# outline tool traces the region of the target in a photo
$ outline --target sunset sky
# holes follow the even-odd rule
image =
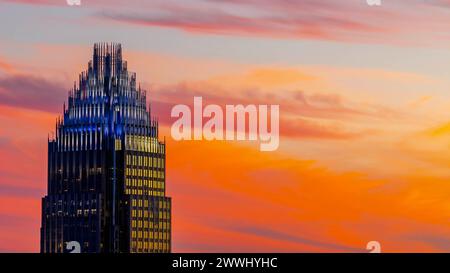
[[[91,58],[93,44],[97,42],[117,42],[122,44],[129,70],[136,72],[138,80],[147,91],[147,99],[160,121],[160,135],[167,140],[167,194],[173,198],[173,252],[364,252],[367,241],[381,242],[383,252],[450,252],[450,0],[383,0],[382,7],[371,7],[363,0],[83,0],[80,7],[68,6],[65,0],[0,0],[0,252],[39,252],[40,200],[46,194],[47,168],[47,135],[52,132],[69,90]],[[174,141],[170,135],[170,127],[175,120],[170,117],[170,109],[177,104],[192,104],[194,96],[202,96],[204,104],[280,104],[280,148],[274,152],[261,152],[256,142]]]

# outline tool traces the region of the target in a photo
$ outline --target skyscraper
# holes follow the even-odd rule
[[[88,69],[80,74],[78,82],[69,93],[68,108],[64,105],[63,118],[58,118],[56,124],[56,134],[48,142],[48,191],[42,202],[41,252],[48,253],[66,252],[66,244],[72,240],[80,244],[81,252],[171,252],[171,199],[165,195],[166,160],[165,143],[158,140],[158,122],[151,117],[150,111],[146,105],[146,92],[136,85],[136,74],[127,71],[127,62],[122,60],[122,49],[120,44],[102,44],[94,44],[93,60],[88,63]]]

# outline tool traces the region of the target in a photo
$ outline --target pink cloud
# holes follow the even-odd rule
[[[60,109],[62,104],[65,100],[67,93],[65,87],[61,84],[54,82],[32,75],[13,75],[0,78],[0,97],[1,105],[7,105],[52,112],[56,112]]]
[[[257,1],[253,0],[235,1],[195,1],[184,5],[174,1],[167,1],[163,4],[159,3],[151,7],[144,6],[139,8],[130,3],[125,12],[113,7],[98,14],[117,22],[153,27],[164,27],[180,29],[189,32],[211,34],[254,36],[274,38],[328,40],[337,41],[371,43],[418,44],[426,44],[425,40],[416,37],[428,38],[430,43],[436,40],[449,41],[449,36],[444,34],[449,22],[447,11],[449,4],[445,1],[426,3],[419,1],[398,1],[394,3],[386,1],[381,8],[373,8],[366,5],[365,1],[327,1],[323,0],[307,1],[279,1],[269,0]],[[118,2],[117,6],[125,6]]]
[[[446,46],[450,40],[450,36],[447,31],[450,18],[448,14],[450,2],[442,0],[427,1],[417,0],[411,0],[383,1],[383,6],[375,8],[368,6],[364,0],[341,1],[337,0],[263,0],[259,1],[253,0],[238,1],[234,0],[190,0],[182,1],[168,0],[164,1],[156,0],[147,2],[135,0],[94,0],[83,2],[82,8],[90,10],[94,12],[93,18],[102,18],[122,23],[152,27],[161,27],[174,28],[193,33],[250,36],[287,39],[309,39],[318,40],[402,45],[406,44],[421,45]],[[66,5],[64,0],[7,0],[6,2],[21,4],[46,5]]]
[[[280,124],[280,132],[281,136],[292,138],[327,139],[342,140],[360,138],[369,134],[373,135],[375,131],[368,126],[364,129],[353,129],[347,128],[347,121],[361,121],[366,124],[367,119],[377,120],[394,119],[402,119],[402,114],[396,111],[380,105],[375,105],[362,107],[354,104],[348,99],[335,94],[313,93],[301,91],[269,93],[256,89],[246,89],[230,90],[219,85],[202,82],[186,82],[174,85],[158,86],[151,89],[149,96],[152,108],[152,112],[156,113],[161,124],[169,126],[176,120],[169,115],[172,107],[178,104],[185,104],[192,107],[194,96],[202,96],[204,105],[215,104],[225,107],[225,105],[248,105],[253,104],[258,105],[262,104],[269,105],[275,104],[280,106],[281,111]]]

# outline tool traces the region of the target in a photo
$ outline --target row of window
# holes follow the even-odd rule
[[[60,200],[55,200],[52,202],[48,201],[44,203],[46,211],[47,210],[51,209],[53,213],[54,212],[58,212],[66,211],[71,213],[71,212],[79,214],[83,214],[83,210],[88,213],[90,211],[94,213],[96,213],[97,204],[97,200],[96,199],[72,200],[66,200],[58,199]]]
[[[165,220],[170,220],[170,213],[166,212],[161,212],[163,211],[153,213],[151,210],[150,212],[146,210],[143,211],[141,210],[132,210],[131,213],[132,220],[131,225],[133,227],[148,227],[145,224],[147,220],[151,221],[155,219],[159,219],[160,221]],[[135,223],[135,219],[139,219],[140,220]],[[142,222],[144,222],[144,226],[142,224]],[[149,226],[152,228],[153,226],[154,225]],[[141,221],[143,219],[146,221]],[[155,224],[156,225],[155,227],[159,226]]]
[[[58,151],[79,151],[86,150],[101,149],[102,145],[103,137],[102,133],[100,132],[101,128],[99,126],[92,131],[86,132],[87,131],[81,132],[72,132],[68,130],[67,131],[61,130],[57,140],[57,147]]]
[[[140,169],[130,168],[126,168],[126,170],[125,172],[127,176],[135,176],[149,178],[155,178],[164,179],[164,171],[160,171],[147,169]]]
[[[162,220],[165,219],[170,219],[170,215],[168,212],[162,211],[156,212],[159,213],[155,215],[153,212],[154,211],[142,210],[132,210],[131,213],[133,215],[130,215],[134,218],[138,217],[139,218],[143,218],[141,217],[148,218],[152,219],[156,217],[157,217]],[[140,225],[139,227],[141,227]]]
[[[56,213],[46,214],[46,218],[49,219],[50,217],[54,217],[56,216],[60,217],[64,216],[69,217],[87,217],[90,215],[94,215],[98,212],[96,210],[92,210],[91,214],[90,212],[89,214],[89,210],[85,210],[83,214],[83,211],[79,210],[75,215],[75,213],[63,212],[59,211]]]
[[[170,222],[169,220],[163,221],[151,221],[154,219],[147,219],[141,220],[143,219],[132,218],[131,221],[131,228],[136,230],[143,229],[157,229],[162,231],[171,229],[170,228]]]
[[[170,248],[170,246],[169,242],[154,242],[156,243],[151,242],[147,242],[133,241],[131,245],[131,252],[138,252],[136,253],[145,252],[143,253],[150,252],[169,252]]]
[[[126,178],[125,184],[126,188],[137,187],[141,188],[143,187],[146,189],[164,189],[165,187],[164,182],[151,180],[133,179]]]
[[[147,208],[149,205],[149,200],[141,199],[132,199],[131,201],[131,205],[134,207],[142,207]],[[170,208],[170,202],[165,202],[161,200],[158,200],[158,207],[163,209]]]
[[[126,137],[125,144],[126,150],[130,150],[146,152],[155,152],[159,153],[163,152],[163,149],[156,138],[152,137],[142,136],[131,135],[127,135]]]
[[[149,167],[155,167],[164,168],[164,158],[160,157],[154,157],[139,155],[126,155],[126,163],[128,166]]]
[[[162,240],[169,240],[170,238],[170,233],[168,232],[157,232],[139,231],[132,231],[132,240],[140,241],[148,239],[153,240],[151,239]]]
[[[89,210],[90,209],[83,209],[85,210],[78,209],[77,212],[77,216],[80,216],[84,214],[84,216],[88,216],[90,214],[95,215],[97,213],[97,209],[93,209]]]
[[[136,218],[134,217],[143,218],[141,217],[153,219],[154,217],[158,216],[159,219],[168,219],[167,215],[161,211],[157,212],[155,212],[147,210],[132,210],[131,213],[131,217]]]
[[[115,142],[115,149],[116,151],[120,151],[122,149],[121,146],[121,141],[120,139],[116,139]]]
[[[145,190],[139,189],[133,188],[135,189],[128,188],[126,189],[125,190],[125,194],[128,195],[144,195],[155,196],[164,197],[165,195],[163,190],[158,191],[154,190]]]
[[[134,208],[135,207],[147,208],[149,204],[148,201],[149,200],[141,199],[133,199],[131,200],[131,204]],[[170,207],[170,202],[161,200],[158,200],[158,206],[156,207],[163,209],[169,209]]]

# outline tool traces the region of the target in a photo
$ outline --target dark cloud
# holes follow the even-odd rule
[[[6,184],[5,183],[3,179],[5,175],[1,174],[0,175],[0,191],[2,196],[15,197],[29,197],[38,199],[42,197],[45,193],[45,189],[43,188],[32,188],[28,186],[14,186]]]
[[[227,231],[232,230],[239,232],[271,239],[273,240],[284,241],[291,243],[295,243],[300,244],[307,245],[324,249],[328,249],[329,251],[352,252],[365,252],[365,249],[360,249],[356,248],[329,242],[322,242],[283,232],[278,231],[271,229],[266,228],[262,228],[259,226],[252,226],[238,225],[228,226],[226,228]]]
[[[5,105],[25,108],[50,112],[60,112],[62,103],[65,101],[67,94],[65,87],[58,83],[48,81],[48,80],[39,77],[28,75],[14,75],[0,78],[0,104]]]
[[[427,234],[423,233],[425,234],[416,234],[408,236],[405,236],[404,239],[407,240],[415,241],[431,245],[435,248],[436,248],[443,252],[449,252],[450,250],[450,239],[446,237],[447,236],[443,234],[441,235],[435,235]]]

